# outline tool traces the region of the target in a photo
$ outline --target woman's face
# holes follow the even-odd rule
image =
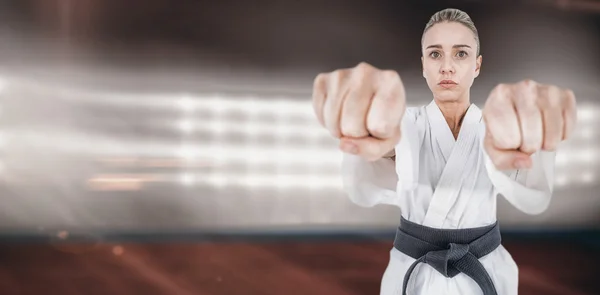
[[[470,29],[459,23],[453,22],[437,23],[429,29],[423,37],[422,48],[423,55],[422,59],[423,67],[423,74],[429,87],[434,94],[434,98],[444,101],[455,101],[463,97],[469,90],[474,80],[479,74],[482,59],[481,56],[476,56],[477,52],[477,44],[473,34]]]

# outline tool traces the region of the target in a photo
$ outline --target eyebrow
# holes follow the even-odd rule
[[[464,44],[456,44],[458,45],[454,45],[453,48],[462,48],[464,47],[471,48],[471,46]],[[436,48],[441,49],[442,47],[442,46],[437,44],[435,45],[431,45],[426,48],[427,49],[432,48]]]

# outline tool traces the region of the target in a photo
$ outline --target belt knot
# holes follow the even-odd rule
[[[446,277],[451,278],[455,276],[461,272],[457,268],[456,270],[455,264],[465,257],[469,252],[469,244],[463,244],[449,243],[447,249],[435,251],[431,251],[426,254],[424,258],[424,262],[431,266],[439,272]]]

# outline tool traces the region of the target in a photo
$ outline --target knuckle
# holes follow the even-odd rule
[[[551,86],[541,86],[538,90],[537,100],[539,105],[544,108],[559,107],[562,101],[561,93],[559,89],[555,87]]]
[[[345,72],[344,70],[340,69],[336,70],[334,70],[330,75],[332,79],[334,79],[339,82],[340,81],[343,79]]]
[[[541,145],[541,140],[540,142],[534,141],[530,141],[528,142],[524,142],[520,149],[522,151],[525,153],[531,154],[534,153],[540,149],[542,144]]]
[[[329,83],[341,84],[347,78],[349,70],[345,69],[337,69],[327,74]]]
[[[492,91],[492,98],[491,96],[492,102],[494,102],[503,101],[510,98],[511,85],[502,83],[494,87]]]
[[[547,94],[544,96],[549,97],[560,97],[562,94],[562,89],[556,86],[552,85],[548,86],[545,86]]]
[[[544,84],[538,84],[536,88],[539,94],[542,95],[547,95],[549,92],[552,86]]]
[[[346,69],[338,69],[328,74],[327,85],[328,88],[332,90],[332,92],[338,94],[336,95],[340,95],[339,91],[343,89],[348,86],[350,74],[350,71]]]
[[[542,94],[545,92],[540,92],[540,89],[536,87],[537,88],[530,88],[518,89],[520,96],[519,94],[519,99],[523,99],[524,104],[522,105],[527,106],[531,107],[535,105],[535,102],[539,102],[541,98],[547,97],[547,95]]]
[[[496,123],[495,121],[499,120],[499,118],[502,118],[503,113],[504,115],[504,110],[500,104],[493,104],[486,108],[487,110],[487,115],[490,122]]]
[[[354,88],[356,88],[363,84],[367,78],[371,73],[370,71],[362,69],[354,69],[351,76],[353,89]]]
[[[363,63],[359,63],[356,67],[351,70],[351,75],[352,83],[354,87],[357,87],[361,85],[375,72],[373,67],[370,65],[366,63],[362,62]]]
[[[560,95],[548,95],[550,96],[543,97],[546,106],[550,108],[559,108],[562,104],[562,99]]]
[[[356,70],[365,71],[371,70],[374,67],[369,64],[365,62],[359,62],[355,67]]]
[[[556,85],[544,85],[542,86],[548,89],[553,92],[558,93],[560,93],[562,89]]]
[[[325,73],[319,73],[315,78],[313,82],[313,88],[316,89],[320,87],[327,79],[327,74]]]
[[[494,130],[498,128],[496,127],[504,124],[501,119],[503,114],[502,110],[496,106],[495,105],[492,105],[485,107],[482,113],[483,121],[484,119],[485,124],[493,128]]]
[[[343,117],[340,124],[341,132],[344,136],[355,137],[361,137],[366,136],[368,135],[365,127],[364,124],[359,121],[352,118],[350,119],[345,119],[348,117]]]
[[[519,147],[519,145],[522,143],[515,137],[508,137],[503,140],[501,144],[503,148],[508,149],[513,149]]]
[[[518,83],[518,85],[525,88],[535,89],[539,87],[538,83],[531,79],[526,79]]]
[[[387,103],[388,102],[394,101],[398,99],[399,99],[399,95],[391,91],[387,91],[380,93],[378,96],[381,100],[382,101]]]
[[[500,83],[495,86],[493,90],[494,92],[498,92],[501,93],[506,91],[509,87],[509,85],[504,83]]]
[[[513,149],[518,148],[521,144],[520,140],[517,138],[512,136],[500,135],[501,136],[495,135],[494,138],[494,145],[499,148],[502,149]]]
[[[559,141],[559,140],[558,136],[554,136],[551,138],[547,138],[544,143],[543,148],[545,150],[553,151],[554,150],[557,148]]]
[[[387,81],[400,81],[400,77],[398,73],[396,71],[390,70],[381,70],[380,73],[381,78]]]
[[[391,124],[382,120],[378,120],[369,124],[368,123],[367,129],[370,133],[375,135],[388,134],[392,132],[390,131],[393,131],[394,126]]]

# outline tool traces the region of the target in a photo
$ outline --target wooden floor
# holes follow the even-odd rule
[[[389,257],[389,242],[322,242],[292,243],[273,242],[269,243],[229,243],[213,244],[209,243],[113,244],[56,244],[52,245],[10,244],[0,245],[0,295],[69,295],[73,294],[98,295],[138,294],[147,295],[213,295],[218,294],[239,295],[291,295],[298,294],[307,295],[378,294],[381,277]],[[553,245],[545,249],[538,244],[504,243],[520,267],[520,295],[542,294],[547,295],[600,295],[600,277],[593,263],[600,263],[600,254],[583,248],[573,248],[567,243]]]

